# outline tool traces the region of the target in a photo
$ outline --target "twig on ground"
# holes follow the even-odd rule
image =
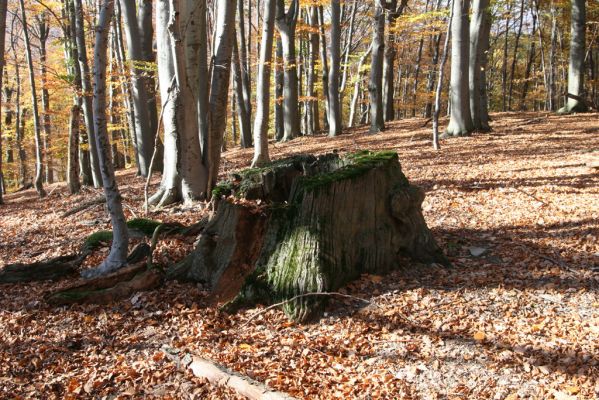
[[[273,304],[257,312],[248,318],[248,320],[239,328],[242,328],[246,326],[253,320],[257,317],[273,309],[284,305],[299,299],[309,297],[322,296],[326,296],[335,297],[333,296],[348,298],[366,303],[375,305],[377,308],[381,308],[381,306],[370,300],[338,292],[314,292],[312,293],[308,293],[297,295],[291,298],[278,303]]]
[[[106,202],[105,196],[103,194],[102,196],[94,198],[88,201],[83,203],[78,206],[71,209],[65,212],[61,215],[61,218],[65,218],[78,213],[87,209],[93,206],[103,204]]]

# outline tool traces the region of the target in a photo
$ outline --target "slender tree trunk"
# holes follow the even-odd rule
[[[300,134],[300,120],[298,106],[298,81],[296,57],[295,33],[299,10],[299,0],[292,0],[288,11],[285,12],[284,0],[277,0],[277,15],[275,23],[280,35],[283,50],[284,70],[283,100],[284,128],[283,140],[286,141],[292,139]]]
[[[460,136],[469,135],[474,129],[470,112],[469,89],[469,12],[470,0],[453,0],[453,6],[452,39],[451,62],[450,96],[450,104],[451,110],[450,117],[450,121],[444,136]]]
[[[441,96],[443,88],[444,74],[445,66],[448,56],[449,45],[453,28],[455,6],[454,8],[454,3],[461,0],[452,0],[449,5],[450,9],[450,15],[447,24],[447,29],[439,69],[437,86],[435,96],[435,100],[434,109],[432,117],[432,139],[434,150],[440,150],[439,139],[439,133],[438,124],[441,107]]]
[[[313,135],[320,130],[318,110],[318,94],[315,89],[316,77],[316,66],[319,55],[318,12],[317,6],[311,6],[308,12],[309,22],[311,29],[309,36],[309,55],[307,73],[307,92],[306,94],[308,98],[306,102],[307,126],[306,135]]]
[[[141,55],[144,62],[149,63],[155,63],[155,58],[153,48],[153,42],[154,32],[152,22],[152,0],[137,0],[137,19],[141,42]],[[151,69],[144,72],[144,82],[146,86],[147,98],[147,105],[149,120],[150,133],[154,136],[158,128],[158,115],[154,73]],[[154,171],[162,171],[163,143],[159,140],[152,140],[157,146],[155,160],[153,166]]]
[[[520,99],[520,104],[519,106],[520,110],[527,110],[526,101],[528,90],[530,85],[531,73],[536,55],[536,42],[534,38],[536,33],[537,25],[537,15],[534,9],[534,4],[531,8],[532,26],[531,36],[531,40],[528,53],[528,57],[525,72],[522,91]]]
[[[418,92],[419,78],[421,66],[422,54],[424,42],[424,36],[420,37],[417,55],[414,72],[414,80],[412,92],[412,117],[416,117],[417,96]],[[428,2],[427,5],[428,8]]]
[[[252,146],[251,123],[249,111],[246,108],[247,104],[244,100],[244,87],[242,75],[242,63],[239,52],[238,40],[234,39],[233,56],[233,75],[236,103],[236,112],[238,117],[241,134],[241,148],[247,148]]]
[[[557,25],[556,6],[552,0],[550,7],[551,19],[552,23],[551,28],[550,49],[549,54],[549,84],[548,86],[549,110],[553,111],[557,108],[556,89],[556,64],[557,30]]]
[[[210,82],[210,94],[208,120],[209,131],[208,144],[208,163],[209,177],[206,194],[210,194],[213,187],[217,184],[223,140],[223,136],[226,126],[226,119],[228,100],[228,94],[230,78],[230,70],[235,29],[236,0],[218,0],[218,6],[217,23],[215,33],[215,40],[212,70]]]
[[[381,4],[377,0],[374,21],[374,31],[372,57],[369,86],[370,104],[370,117],[371,121],[370,128],[370,133],[376,133],[381,132],[385,128],[384,124],[383,95],[382,91],[383,69],[385,46],[384,42],[385,38],[385,17],[384,10]]]
[[[139,164],[138,167],[139,172],[143,177],[147,177],[149,166],[153,151],[155,132],[151,132],[151,119],[148,100],[149,98],[146,85],[146,80],[143,75],[143,69],[136,64],[144,61],[142,46],[142,42],[137,19],[135,0],[120,0],[129,59],[130,63],[132,102],[133,110],[134,114],[135,128]]]
[[[521,37],[524,19],[524,0],[521,0],[520,9],[519,21],[519,25],[515,40],[514,49],[514,54],[511,67],[510,74],[509,86],[508,97],[508,104],[507,108],[511,111],[512,105],[513,90],[514,82],[514,78],[517,61],[517,57],[518,53],[520,39]]]
[[[586,11],[585,0],[573,0],[571,7],[571,26],[569,64],[568,73],[568,89],[566,105],[558,111],[562,113],[583,112],[588,111],[588,107],[585,101],[582,97],[584,88],[583,82],[584,76],[585,43],[586,19]]]
[[[15,61],[14,65],[16,85],[15,114],[16,118],[15,123],[16,137],[15,139],[19,163],[19,184],[23,186],[29,177],[26,175],[28,175],[26,159],[26,152],[23,145],[25,122],[26,108],[21,108],[20,104],[21,100],[21,88],[20,69],[16,54],[15,52]]]
[[[0,93],[2,93],[2,79],[5,61],[5,38],[6,24],[7,4],[7,0],[0,0]],[[2,165],[2,159],[3,155],[2,146],[2,127],[0,126],[0,193],[0,204],[3,204],[3,194],[5,189],[4,185],[4,181]],[[0,107],[2,100],[0,95]],[[1,124],[1,118],[0,121]]]
[[[331,37],[329,50],[330,56],[330,63],[328,87],[329,95],[329,136],[334,137],[341,134],[342,126],[342,120],[340,98],[339,92],[340,66],[340,44],[341,32],[340,9],[340,4],[339,0],[331,0]]]
[[[435,84],[435,70],[437,66],[439,58],[439,49],[442,35],[440,33],[431,37],[430,49],[431,55],[431,64],[430,69],[428,73],[427,80],[427,94],[430,96],[433,92]],[[432,114],[433,107],[433,103],[430,99],[432,98],[430,97],[425,106],[425,112],[424,114],[425,118],[431,118]],[[435,8],[436,13],[440,9],[441,5],[441,0],[437,0]],[[448,1],[451,3],[451,0]]]
[[[34,133],[36,153],[36,173],[34,181],[34,186],[40,197],[45,197],[46,193],[43,187],[43,160],[41,136],[39,115],[34,70],[29,33],[29,29],[27,23],[24,0],[20,0],[21,18],[25,42],[25,47],[29,72],[29,78],[32,101],[32,111],[34,126]]]
[[[251,98],[250,64],[249,57],[249,40],[251,37],[251,22],[246,36],[245,17],[244,7],[245,0],[238,0],[237,4],[238,8],[237,30],[239,35],[239,53],[241,72],[241,79],[243,98],[245,109],[248,114],[248,119],[251,120],[252,109]],[[251,20],[251,0],[248,3],[248,15],[250,22]],[[249,140],[245,147],[251,147],[251,123],[250,125]]]
[[[353,128],[356,118],[358,101],[360,93],[360,88],[362,84],[365,74],[363,70],[363,66],[365,62],[370,56],[372,49],[372,44],[364,54],[363,54],[358,63],[356,75],[356,80],[354,86],[350,109],[349,122],[348,126]]]
[[[489,8],[489,0],[474,0],[472,14],[470,30],[469,81],[470,103],[471,115],[474,129],[481,131],[490,131],[488,121],[489,120],[486,103],[486,79],[487,55],[489,48],[490,23]]]
[[[330,107],[329,106],[329,92],[327,89],[329,86],[329,72],[328,59],[326,55],[326,47],[327,49],[326,41],[325,26],[323,6],[321,4],[318,8],[319,31],[319,35],[320,45],[319,43],[322,77],[322,84],[323,90],[325,97],[325,111],[323,114],[323,125],[324,129],[329,130],[329,117],[328,115]]]
[[[502,74],[501,85],[502,83],[502,111],[507,111],[507,86],[508,72],[507,68],[508,60],[509,38],[510,26],[512,9],[514,0],[508,0],[507,18],[505,28],[504,44],[503,51]]]
[[[41,90],[42,94],[41,98],[42,106],[42,126],[44,134],[43,137],[43,150],[45,161],[45,181],[48,183],[53,183],[53,173],[52,152],[50,151],[51,143],[51,128],[50,105],[50,98],[48,89],[47,68],[47,51],[46,46],[49,33],[49,29],[46,12],[43,12],[36,17],[38,32],[40,60],[40,66]]]
[[[82,154],[79,161],[86,164],[88,158],[91,170],[91,176],[94,187],[101,187],[102,181],[97,152],[95,136],[94,119],[92,104],[92,88],[85,39],[85,32],[83,14],[83,9],[81,0],[73,0],[74,9],[72,14],[75,30],[74,34],[77,47],[78,64],[81,87],[83,93],[82,100],[82,108],[84,116],[86,135],[81,135],[80,139],[84,145],[89,145],[89,153],[85,149],[86,154]],[[84,175],[83,184],[89,184],[88,179],[87,168],[82,168],[81,171]]]
[[[125,216],[123,212],[120,193],[117,184],[113,167],[110,158],[110,147],[107,130],[106,109],[106,65],[109,27],[114,5],[114,0],[104,0],[100,9],[100,15],[96,31],[94,51],[94,95],[93,99],[94,123],[99,161],[107,207],[112,222],[113,238],[110,253],[100,266],[91,270],[84,271],[83,275],[87,278],[110,273],[125,265],[128,253],[128,235]]]
[[[79,193],[80,189],[79,173],[78,168],[78,152],[79,130],[79,125],[80,109],[78,105],[73,105],[71,108],[69,124],[68,149],[67,170],[67,183],[70,193],[73,194]]]
[[[185,144],[181,142],[184,135],[184,126],[177,124],[183,119],[177,118],[177,112],[182,113],[181,94],[177,80],[173,47],[168,29],[171,12],[169,0],[158,0],[156,4],[156,34],[158,77],[162,106],[161,111],[164,136],[164,157],[162,178],[160,188],[149,200],[149,204],[154,204],[161,207],[179,201],[182,197],[180,169],[180,158]],[[199,139],[195,140],[195,145],[199,147]],[[198,133],[196,129],[196,138]]]
[[[279,37],[276,42],[276,59],[275,66],[276,64],[275,74],[275,137],[277,141],[283,140],[284,132],[284,123],[283,100],[284,72],[283,53],[281,40]]]
[[[276,0],[265,0],[263,4],[263,20],[262,33],[258,71],[256,95],[256,113],[254,123],[254,157],[252,163],[252,167],[257,167],[265,164],[269,162],[268,143],[268,132],[270,112],[270,86],[272,55],[272,51],[274,36],[274,25],[276,9]]]

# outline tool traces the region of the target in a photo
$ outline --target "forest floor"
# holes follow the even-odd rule
[[[305,137],[270,147],[274,159],[291,153],[396,149],[408,179],[428,192],[423,206],[427,223],[454,265],[452,269],[414,264],[404,265],[388,276],[365,276],[342,291],[369,301],[370,306],[354,299],[332,300],[323,319],[312,325],[291,324],[280,310],[271,310],[256,316],[261,307],[228,315],[209,305],[209,295],[199,286],[174,283],[107,306],[86,305],[52,308],[43,301],[44,294],[73,280],[1,286],[0,291],[0,398],[237,398],[230,390],[217,388],[180,370],[160,352],[163,345],[192,352],[298,398],[479,399],[595,399],[599,397],[599,172],[584,164],[589,152],[599,148],[599,116],[595,114],[568,116],[528,113],[493,114],[493,133],[443,141],[441,151],[433,151],[429,140],[430,126],[423,127],[424,119],[408,119],[391,123],[385,133],[369,136],[362,127],[333,140],[325,137]],[[0,207],[0,265],[43,259],[75,250],[89,233],[110,227],[102,205],[63,219],[61,213],[102,192],[88,188],[79,196],[68,196],[64,184],[48,186],[49,197],[40,201],[32,190],[6,195],[6,205]],[[128,217],[143,216],[143,183],[131,170],[118,173]],[[172,237],[160,242],[155,258],[169,265],[192,250],[194,238]],[[189,224],[199,221],[205,210],[174,207],[150,214],[152,218]],[[224,173],[248,165],[252,150],[232,150],[223,154]],[[109,250],[103,247],[87,261],[87,266],[98,262]]]

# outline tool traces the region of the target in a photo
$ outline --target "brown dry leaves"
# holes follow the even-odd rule
[[[226,315],[209,306],[204,288],[172,283],[152,293],[142,293],[112,306],[77,306],[53,309],[40,302],[43,293],[61,282],[3,286],[0,292],[0,360],[0,396],[79,398],[114,396],[121,398],[234,398],[234,393],[212,387],[180,371],[159,352],[163,344],[196,353],[299,398],[562,399],[595,399],[599,394],[599,280],[598,276],[599,254],[599,176],[580,161],[596,142],[599,123],[596,114],[562,117],[551,116],[529,123],[539,114],[495,114],[494,133],[443,142],[441,152],[432,151],[421,119],[395,122],[385,134],[370,136],[359,130],[338,139],[302,138],[270,148],[275,158],[293,152],[319,152],[390,148],[397,150],[408,178],[428,191],[424,209],[428,224],[456,267],[452,269],[403,263],[401,269],[385,277],[366,276],[342,290],[373,302],[369,305],[350,299],[333,299],[324,319],[313,325],[293,325],[278,311],[268,311],[245,324],[257,310]],[[101,206],[61,221],[60,212],[96,194],[91,192],[69,198],[61,185],[43,202],[32,191],[7,196],[8,205],[0,207],[0,256],[3,263],[32,260],[72,252],[88,233],[109,227]],[[128,215],[141,215],[143,183],[129,172],[120,175]],[[176,237],[160,243],[155,257],[165,263],[180,258],[191,249],[191,242]],[[203,211],[173,208],[156,214],[154,218],[189,224],[198,221]],[[224,173],[248,164],[251,152],[234,150],[224,154]]]

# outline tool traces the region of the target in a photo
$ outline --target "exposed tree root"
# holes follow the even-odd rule
[[[85,303],[104,304],[127,297],[137,292],[157,288],[162,282],[163,274],[161,270],[153,268],[148,269],[145,261],[150,255],[150,246],[144,243],[136,247],[128,258],[128,265],[111,274],[82,282],[80,281],[64,289],[47,294],[44,299],[51,305],[63,305],[77,303]]]
[[[24,264],[20,263],[8,265],[0,271],[0,283],[14,283],[49,280],[55,280],[74,273],[85,258],[87,254],[74,254],[53,258],[49,260],[37,262],[30,264]]]

